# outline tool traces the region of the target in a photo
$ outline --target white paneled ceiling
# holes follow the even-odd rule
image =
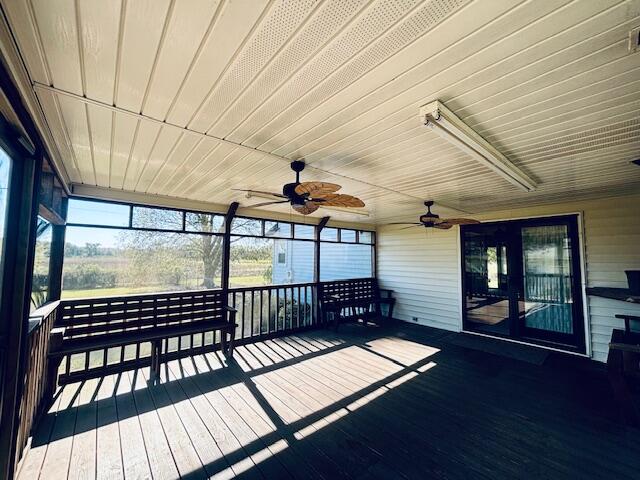
[[[366,201],[368,217],[331,212],[338,219],[382,223],[420,212],[422,199],[433,199],[452,208],[469,213],[640,191],[640,169],[629,162],[640,157],[640,53],[628,53],[628,33],[640,24],[640,0],[500,0],[109,0],[0,0],[58,150],[58,160],[73,183],[222,204],[236,200],[247,206],[264,200],[246,198],[233,187],[277,191],[294,178],[287,161],[304,157],[309,165],[302,179],[334,182]],[[524,193],[421,125],[418,107],[438,98],[539,184],[535,192]]]

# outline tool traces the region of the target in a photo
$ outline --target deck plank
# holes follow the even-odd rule
[[[196,381],[200,376],[193,362],[187,361],[182,363],[179,376],[172,367],[172,372],[180,377],[179,384],[213,437],[224,456],[229,467],[225,468],[222,464],[217,470],[219,474],[224,475],[231,473],[235,476],[251,479],[263,479],[251,456],[243,447],[236,437],[231,429],[225,422],[218,412],[206,397],[207,386],[203,392],[200,387],[203,383],[199,385]],[[213,374],[218,372],[209,372]]]
[[[45,480],[51,480],[66,479],[69,471],[69,465],[73,443],[73,435],[77,412],[77,408],[73,405],[80,392],[82,385],[77,383],[69,388],[64,388],[61,393],[61,397],[56,412],[55,424],[51,435],[39,478]]]
[[[269,461],[273,454],[268,447],[251,429],[236,411],[233,406],[229,404],[220,391],[225,386],[220,375],[209,375],[205,384],[202,376],[194,377],[207,399],[216,410],[242,445],[254,444],[256,446],[251,453],[251,457],[257,467],[265,478],[274,478],[291,479],[290,475],[278,459]],[[202,355],[194,358],[195,366],[203,371],[208,367]]]
[[[168,364],[166,371],[167,376],[165,386],[167,393],[171,399],[178,415],[182,421],[207,475],[212,478],[232,478],[234,474],[214,438],[191,401],[179,384],[180,374],[175,372],[180,370],[179,361],[173,361]]]
[[[96,413],[97,435],[97,450],[100,454],[96,457],[96,476],[98,480],[122,480],[124,477],[120,434],[115,393],[115,375],[108,375],[102,379],[97,393],[96,400],[98,404]]]
[[[188,476],[194,480],[199,480],[208,478],[190,437],[175,406],[167,393],[164,385],[161,380],[157,383],[151,382],[148,369],[144,368],[139,370],[140,381],[144,380],[158,416],[163,428],[180,476]]]
[[[123,472],[126,479],[142,480],[151,478],[151,470],[136,406],[128,373],[116,375],[114,380],[116,396],[115,397],[122,456]],[[97,454],[100,458],[102,452]]]
[[[150,385],[147,370],[129,372],[63,388],[50,411],[37,427],[30,450],[20,465],[19,480],[77,478],[102,479],[195,478],[398,479],[407,480],[430,478],[445,480],[512,478],[594,479],[598,478],[635,479],[640,468],[640,431],[620,424],[604,373],[596,365],[565,356],[553,355],[542,367],[456,345],[451,333],[425,328],[401,325],[386,329],[345,326],[338,331],[311,331],[238,347],[231,362],[216,352],[166,363],[160,381]]]
[[[92,480],[96,478],[97,426],[96,428],[97,412],[97,402],[93,401],[97,393],[98,383],[98,379],[90,379],[85,382],[76,400],[75,405],[77,409],[73,440],[73,445],[69,468],[68,478],[71,480]]]
[[[61,388],[56,393],[50,409],[45,413],[36,428],[32,438],[30,448],[20,462],[17,474],[20,478],[31,479],[35,479],[39,478],[40,473],[51,438],[56,418],[56,411],[58,410],[61,398]]]
[[[165,432],[143,376],[137,371],[127,373],[133,394],[136,409],[141,428],[147,455],[153,478],[167,480],[179,478],[178,470]]]

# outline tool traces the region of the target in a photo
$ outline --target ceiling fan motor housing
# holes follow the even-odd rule
[[[306,196],[299,195],[295,192],[295,188],[300,184],[297,182],[291,183],[284,185],[282,193],[291,201],[291,205],[298,206],[304,206],[306,202]]]
[[[426,214],[420,216],[420,222],[427,226],[433,226],[439,217],[439,215],[432,213],[430,209],[434,203],[431,199],[430,201],[425,201],[424,204],[428,210]]]

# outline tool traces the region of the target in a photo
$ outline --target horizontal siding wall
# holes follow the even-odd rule
[[[435,231],[417,227],[411,228],[389,226],[378,229],[378,277],[382,287],[393,289],[396,300],[394,315],[398,319],[444,329],[458,331],[460,326],[459,271],[458,248],[458,231],[453,229],[449,231]]]
[[[383,287],[394,289],[397,300],[396,318],[409,322],[417,317],[417,323],[453,331],[461,330],[459,235],[458,227],[446,232],[417,228],[404,229],[394,226],[383,226],[378,228],[378,276]],[[569,203],[492,213],[474,217],[485,221],[521,218],[571,213],[582,213],[587,286],[627,288],[624,270],[640,268],[640,194],[578,203]],[[640,305],[590,296],[587,299],[588,306],[591,354],[597,361],[606,361],[611,330],[622,327],[622,321],[615,318],[615,314],[624,313],[640,315]]]

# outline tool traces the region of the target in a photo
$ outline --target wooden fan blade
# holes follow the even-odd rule
[[[415,223],[417,224],[412,224],[407,227],[405,227],[398,230],[404,230],[421,226],[424,226],[420,223]]]
[[[453,225],[446,222],[440,222],[442,223],[434,224],[433,226],[434,228],[443,229],[449,229],[453,227]]]
[[[303,195],[308,194],[313,197],[314,196],[323,196],[326,194],[330,194],[339,190],[342,188],[341,186],[336,184],[324,182],[302,182],[295,188],[295,192],[299,195]]]
[[[295,211],[303,215],[307,215],[312,213],[318,210],[319,206],[317,204],[308,201],[304,206],[294,205],[292,207]]]
[[[384,225],[422,225],[421,223],[415,222],[392,222]]]
[[[282,200],[280,201],[275,201],[265,202],[257,204],[247,206],[246,208],[256,208],[270,205],[277,204],[288,203],[288,200]]]
[[[270,192],[262,191],[247,189],[230,189],[234,191],[246,192],[261,195],[268,195],[281,198],[287,198],[286,196],[279,193]]]
[[[480,222],[474,219],[462,218],[448,218],[446,219],[442,219],[441,223],[445,223],[453,225],[475,224],[479,224]]]
[[[350,195],[340,194],[329,194],[321,196],[323,198],[315,198],[313,202],[317,202],[321,206],[331,206],[351,208],[361,208],[365,206],[364,202],[358,198]]]

